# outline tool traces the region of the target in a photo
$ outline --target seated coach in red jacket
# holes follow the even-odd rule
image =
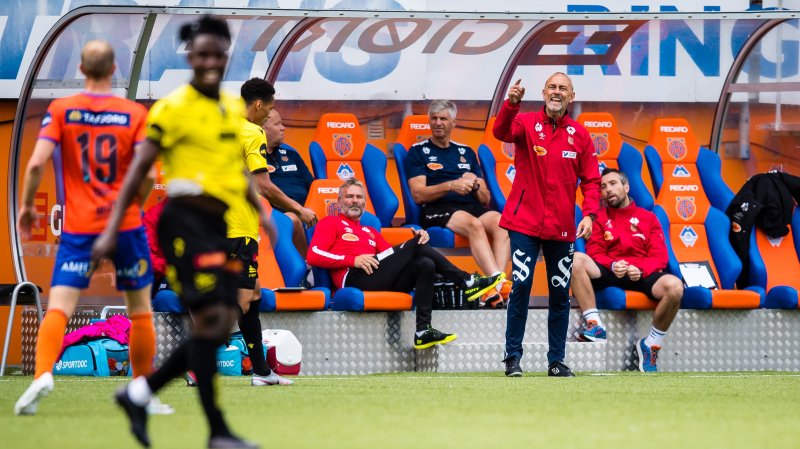
[[[486,277],[471,275],[457,268],[440,253],[427,244],[429,237],[425,230],[416,230],[413,238],[399,245],[392,247],[377,230],[361,223],[366,201],[363,183],[351,177],[340,187],[338,197],[339,214],[325,217],[317,223],[308,254],[308,264],[330,270],[336,288],[353,287],[366,291],[385,291],[408,292],[415,289],[414,300],[416,307],[416,330],[414,345],[416,349],[424,349],[437,344],[446,344],[456,339],[457,335],[440,332],[431,326],[431,314],[434,290],[434,276],[438,273],[453,282],[462,285],[468,300],[475,300],[503,280],[501,275]]]

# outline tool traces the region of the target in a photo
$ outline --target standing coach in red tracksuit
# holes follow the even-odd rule
[[[573,372],[564,363],[570,304],[569,295],[575,238],[589,238],[599,207],[599,170],[593,143],[587,130],[568,115],[567,109],[575,96],[571,79],[565,73],[557,72],[549,77],[542,92],[545,104],[541,111],[518,114],[525,89],[518,80],[509,90],[508,97],[498,113],[493,130],[494,136],[502,141],[515,144],[515,158],[516,176],[499,224],[509,231],[513,266],[512,277],[513,285],[508,304],[505,352],[505,375],[513,377],[522,376],[520,361],[535,264],[541,247],[546,264],[549,292],[548,347],[548,376],[573,377]],[[576,231],[574,214],[578,179],[584,198],[582,208],[584,216]]]

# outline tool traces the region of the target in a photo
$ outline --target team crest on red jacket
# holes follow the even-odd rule
[[[332,146],[335,153],[341,157],[345,157],[351,153],[353,149],[352,140],[352,134],[333,134],[333,144]]]
[[[591,133],[591,136],[597,155],[601,156],[608,152],[609,148],[608,133]]]
[[[673,138],[669,137],[671,138],[667,138],[667,149],[670,156],[677,160],[681,160],[687,155],[687,150],[684,138]]]
[[[695,197],[676,197],[676,211],[679,217],[687,221],[691,219],[695,216],[696,212]]]
[[[637,232],[638,230],[638,226],[639,222],[638,218],[634,217],[633,216],[630,220],[631,226],[631,231],[633,232]]]
[[[536,145],[538,146],[534,146],[534,152],[539,156],[543,156],[547,154],[547,149],[543,147]]]
[[[369,235],[370,237],[374,239],[375,237],[372,231],[368,228],[366,226],[362,226],[362,231],[363,231]],[[375,246],[374,244],[373,246]]]
[[[341,238],[344,240],[349,241],[356,242],[354,241],[359,241],[359,237],[354,234],[350,233],[344,233]]]

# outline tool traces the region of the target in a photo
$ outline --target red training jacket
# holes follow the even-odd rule
[[[157,227],[162,213],[167,201],[167,197],[149,209],[144,215],[142,219],[146,234],[150,251],[152,268],[156,277],[163,278],[165,274],[166,264],[165,256],[159,244],[158,239]]]
[[[632,201],[630,205],[624,208],[613,208],[609,207],[601,209],[593,226],[593,232],[586,246],[587,253],[595,262],[610,269],[613,262],[624,260],[642,271],[642,277],[646,277],[665,268],[668,262],[668,255],[662,228],[655,214],[637,206]]]
[[[546,240],[575,241],[575,204],[578,179],[584,198],[582,209],[584,216],[598,213],[600,176],[594,146],[587,130],[567,114],[556,121],[555,130],[543,107],[540,111],[519,114],[520,104],[512,105],[507,99],[498,113],[493,129],[494,136],[501,141],[515,144],[515,161],[516,175],[501,218],[500,227]]]
[[[307,256],[308,263],[313,266],[330,270],[334,285],[338,288],[342,288],[349,269],[354,266],[355,258],[360,255],[367,254],[374,255],[391,247],[378,231],[371,227],[362,225],[359,221],[352,220],[344,215],[340,214],[335,216],[328,216],[322,219],[317,223]]]

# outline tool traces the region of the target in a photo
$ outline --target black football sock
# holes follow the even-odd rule
[[[225,422],[221,411],[216,404],[216,399],[214,389],[214,377],[217,371],[216,362],[216,350],[219,345],[214,341],[210,339],[203,339],[195,337],[189,350],[189,368],[196,374],[198,391],[203,409],[208,420],[211,436],[226,436],[231,434]]]
[[[262,300],[260,299],[250,303],[250,307],[247,313],[242,314],[238,321],[239,328],[242,333],[252,365],[255,374],[262,376],[270,375],[271,371],[266,362],[262,340],[261,324],[259,317],[259,308]]]
[[[173,379],[181,375],[187,371],[189,364],[189,349],[192,343],[192,337],[178,346],[167,358],[161,366],[147,377],[148,384],[154,393],[162,388]]]

